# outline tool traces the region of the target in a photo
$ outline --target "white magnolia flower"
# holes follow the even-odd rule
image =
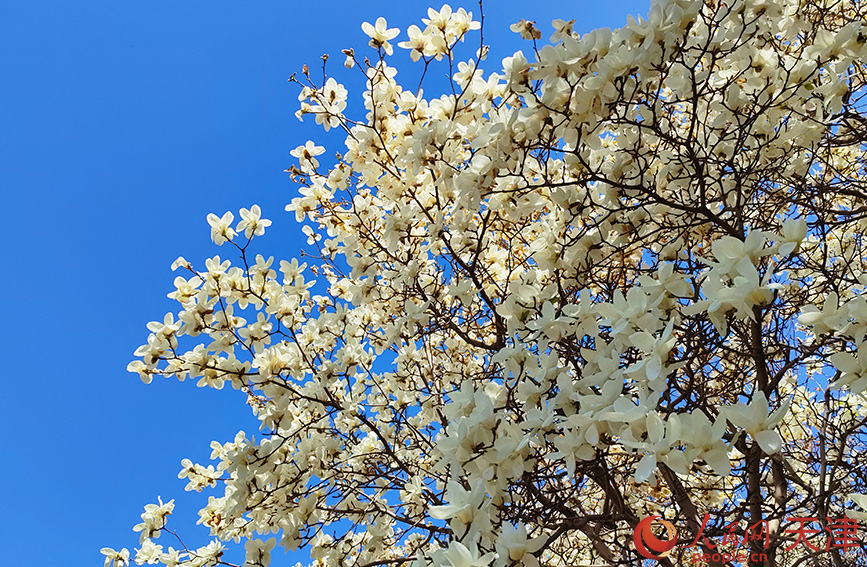
[[[522,38],[528,40],[541,39],[541,31],[535,28],[535,21],[528,21],[523,19],[523,18],[510,26],[510,30],[521,35]]]
[[[439,11],[429,7],[427,11],[428,18],[423,18],[422,22],[431,28],[437,29],[444,32],[448,26],[453,14],[450,5],[444,4]]]
[[[144,507],[145,512],[141,514],[142,522],[133,527],[133,531],[141,532],[140,543],[144,543],[146,540],[159,537],[161,529],[165,526],[166,522],[167,516],[171,514],[174,508],[174,499],[164,504],[158,496],[158,504],[149,504]]]
[[[818,336],[835,331],[842,331],[846,326],[849,321],[849,315],[847,309],[839,306],[839,298],[837,293],[832,291],[824,300],[822,308],[820,309],[813,305],[806,306],[798,318],[798,322],[803,325],[808,327],[812,327],[813,332]]]
[[[782,240],[779,250],[779,254],[785,256],[797,250],[801,243],[807,235],[808,228],[805,219],[787,219],[782,226]]]
[[[844,352],[839,352],[834,354],[829,357],[830,362],[842,373],[839,379],[831,385],[836,388],[842,388],[846,386],[854,393],[860,393],[867,389],[867,342],[861,342],[854,353]]]
[[[790,400],[785,400],[778,409],[769,414],[769,403],[763,391],[757,391],[749,405],[741,403],[726,408],[726,416],[736,425],[744,429],[757,441],[764,452],[770,455],[779,451],[782,446],[782,439],[779,434],[774,428],[788,411]]]
[[[139,565],[148,564],[155,564],[161,561],[162,551],[162,545],[156,545],[151,539],[147,539],[142,542],[142,547],[136,550],[135,562]]]
[[[447,495],[446,500],[448,504],[441,506],[435,506],[430,509],[431,516],[438,519],[447,519],[456,518],[464,524],[470,524],[476,511],[481,507],[485,499],[484,484],[480,481],[475,482],[469,491],[456,481],[450,480],[447,486]]]
[[[852,493],[847,496],[851,500],[861,509],[861,511],[853,510],[847,510],[846,515],[851,518],[861,521],[867,521],[867,494]]]
[[[119,552],[111,548],[106,547],[101,549],[101,553],[106,556],[104,567],[124,567],[129,565],[129,552],[126,548],[122,548]]]
[[[268,566],[271,561],[271,553],[277,542],[276,538],[269,538],[266,542],[258,539],[250,539],[245,543],[246,557],[245,565],[250,566],[258,565],[259,566]]]
[[[572,29],[576,20],[572,19],[567,21],[560,19],[553,19],[552,25],[556,32],[550,36],[550,41],[555,43],[560,41],[564,38],[572,35]]]
[[[263,235],[267,227],[271,225],[271,220],[261,218],[261,208],[257,205],[253,205],[250,209],[242,208],[240,211],[241,220],[236,227],[236,232],[244,231],[245,236],[249,239],[254,235],[259,236]]]
[[[215,244],[220,245],[231,240],[236,236],[236,232],[230,226],[234,219],[234,215],[230,212],[226,212],[221,218],[212,213],[207,216],[207,220],[211,228],[211,238]]]
[[[432,45],[432,39],[430,35],[423,32],[415,25],[412,25],[406,30],[410,40],[398,43],[399,47],[412,50],[410,54],[412,61],[418,61],[421,57],[432,54],[429,52]]]
[[[507,523],[502,525],[502,531],[498,539],[496,547],[498,553],[500,557],[508,557],[508,559],[526,567],[539,567],[539,562],[533,554],[543,546],[546,540],[546,537],[529,538],[526,527],[521,523],[517,527]]]
[[[387,22],[385,18],[379,17],[373,26],[367,22],[362,23],[362,30],[371,38],[369,43],[371,47],[377,48],[382,48],[388,55],[392,55],[393,51],[392,47],[389,41],[397,36],[400,30],[397,28],[387,28]]]
[[[314,157],[325,152],[324,147],[315,145],[314,142],[308,140],[305,144],[297,147],[290,152],[290,155],[299,159],[300,164],[302,171],[312,173],[319,166],[319,162]]]
[[[475,545],[468,548],[461,543],[453,540],[444,554],[451,567],[489,567],[495,556],[492,552],[480,555]]]

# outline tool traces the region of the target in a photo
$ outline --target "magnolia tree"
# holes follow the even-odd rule
[[[579,36],[568,21],[557,20],[548,45],[532,21],[511,26],[532,46],[502,61],[502,70],[487,74],[480,15],[444,6],[401,34],[382,18],[361,26],[370,39],[370,59],[349,48],[343,72],[365,74],[364,117],[346,115],[347,90],[333,77],[300,76],[300,117],[345,133],[345,146],[329,169],[318,162],[325,150],[311,141],[291,152],[299,162],[288,170],[301,192],[287,207],[304,226],[312,252],[310,264],[257,256],[254,240],[270,225],[257,206],[208,218],[214,243],[231,249],[233,261],[216,256],[198,267],[179,257],[173,294],[180,311],[148,325],[151,333],[128,368],[148,383],[156,376],[198,380],[198,386],[241,389],[261,424],[259,432],[212,444],[214,464],[182,463],[188,490],[217,489],[199,515],[216,539],[205,548],[187,548],[167,521],[173,502],[146,506],[137,551],[104,549],[107,564],[218,565],[228,545],[244,543],[247,566],[268,566],[277,547],[309,550],[312,566],[374,567],[635,565],[643,559],[633,537],[640,520],[656,514],[676,531],[676,546],[657,561],[670,566],[713,549],[739,528],[749,565],[865,565],[857,521],[867,519],[867,273],[867,182],[865,88],[867,80],[867,5],[850,0],[673,0],[653,4],[646,18]],[[408,50],[422,77],[429,67],[449,71],[444,95],[425,99],[419,84],[403,87],[389,61],[394,44]],[[718,553],[707,555],[710,565],[733,564]]]

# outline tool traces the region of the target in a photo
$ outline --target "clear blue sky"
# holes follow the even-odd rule
[[[230,254],[210,244],[206,214],[259,204],[274,225],[263,240],[263,249],[281,259],[296,256],[302,242],[293,216],[282,209],[297,193],[283,170],[295,161],[288,152],[308,139],[322,140],[322,130],[294,119],[298,91],[286,79],[306,62],[318,70],[322,53],[331,53],[330,69],[338,79],[346,73],[339,50],[350,47],[364,53],[366,41],[359,24],[384,16],[402,31],[425,15],[426,2],[365,1],[217,0],[10,0],[0,3],[0,182],[7,226],[0,267],[0,333],[6,358],[0,406],[4,447],[0,470],[4,509],[0,517],[0,561],[5,565],[73,566],[102,565],[101,546],[134,548],[138,541],[132,530],[145,503],[176,498],[177,507],[170,523],[181,528],[190,545],[204,545],[210,537],[195,521],[207,494],[185,493],[176,475],[185,456],[206,464],[211,440],[229,441],[239,429],[255,432],[256,424],[238,391],[197,389],[195,383],[159,380],[147,387],[125,369],[134,349],[147,339],[145,324],[176,308],[165,296],[172,288],[171,262],[180,254],[199,266],[214,253]],[[547,40],[552,18],[577,19],[576,31],[625,24],[626,13],[647,14],[647,1],[569,2],[486,1],[485,35],[495,52],[483,69],[497,71],[501,57],[529,47],[507,28],[521,17],[535,21]],[[476,2],[452,2],[453,9],[462,6],[478,14]],[[277,553],[273,565],[296,563]],[[329,156],[341,149],[330,137]],[[394,62],[409,62],[404,51]],[[361,99],[351,91],[350,104]],[[167,535],[157,543],[172,544]]]

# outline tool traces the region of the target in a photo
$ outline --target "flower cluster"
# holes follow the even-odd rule
[[[315,566],[402,564],[420,567],[636,564],[628,536],[643,515],[659,514],[695,533],[703,515],[716,530],[746,517],[767,521],[775,565],[795,564],[784,552],[782,521],[787,516],[828,516],[852,502],[863,504],[867,404],[867,280],[864,87],[867,83],[867,9],[862,4],[816,0],[670,0],[654,3],[646,18],[579,36],[570,21],[554,20],[553,44],[538,46],[540,29],[523,18],[511,28],[535,44],[531,58],[519,51],[488,75],[481,68],[489,49],[480,43],[473,57],[460,59],[461,43],[481,26],[465,9],[433,8],[400,44],[415,62],[449,67],[451,86],[438,98],[401,85],[388,58],[400,33],[383,19],[361,26],[377,56],[372,63],[347,48],[347,66],[364,72],[363,117],[346,117],[347,89],[330,76],[317,86],[305,70],[297,117],[314,114],[317,124],[345,132],[345,151],[326,163],[325,148],[310,140],[290,153],[298,161],[288,169],[301,188],[287,208],[303,226],[311,264],[254,256],[254,240],[271,224],[257,207],[207,217],[215,245],[232,244],[238,259],[209,258],[199,270],[181,257],[171,297],[180,307],[156,323],[129,368],[148,383],[156,376],[196,379],[199,386],[240,390],[260,422],[261,435],[212,445],[216,466],[182,462],[188,491],[219,487],[198,515],[217,540],[205,548],[165,551],[151,540],[163,531],[172,502],[146,507],[136,562],[187,567],[221,563],[222,542],[245,540],[246,566],[268,566],[275,548],[307,549]],[[126,564],[130,554],[105,548],[107,563]]]

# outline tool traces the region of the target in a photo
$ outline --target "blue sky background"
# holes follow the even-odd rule
[[[184,492],[185,482],[176,478],[183,457],[206,464],[211,440],[229,441],[240,428],[255,433],[256,423],[238,391],[195,388],[195,383],[161,379],[146,387],[124,368],[147,336],[146,322],[159,319],[176,305],[164,296],[172,290],[171,262],[180,254],[200,267],[213,254],[232,255],[210,243],[206,215],[258,204],[274,223],[258,250],[285,259],[296,256],[304,242],[293,216],[282,209],[297,193],[283,170],[295,161],[288,152],[308,139],[326,142],[327,156],[343,149],[340,138],[325,135],[308,117],[302,124],[295,117],[298,89],[286,80],[307,62],[319,77],[322,53],[331,53],[330,71],[340,82],[358,72],[343,69],[341,49],[350,47],[374,57],[359,24],[385,15],[391,28],[420,24],[429,2],[346,1],[106,0],[11,0],[0,3],[0,177],[7,234],[0,255],[0,339],[6,354],[0,410],[3,438],[0,485],[5,487],[0,525],[0,548],[4,565],[76,566],[102,565],[101,546],[135,548],[139,539],[132,529],[146,503],[175,498],[177,506],[171,520],[191,547],[208,543],[207,530],[193,524],[208,495]],[[497,72],[502,57],[531,47],[507,28],[521,17],[536,21],[546,41],[554,18],[576,19],[576,31],[625,24],[626,14],[647,14],[647,1],[568,2],[492,0],[485,3],[485,38],[494,49],[483,69]],[[359,108],[358,82],[350,82],[350,107]],[[293,565],[299,558],[276,553],[273,565]],[[401,70],[410,59],[398,48],[394,62]],[[452,2],[453,9],[462,6],[478,14],[478,4]],[[426,96],[437,94],[435,77],[425,88]],[[176,544],[165,534],[157,543]]]

